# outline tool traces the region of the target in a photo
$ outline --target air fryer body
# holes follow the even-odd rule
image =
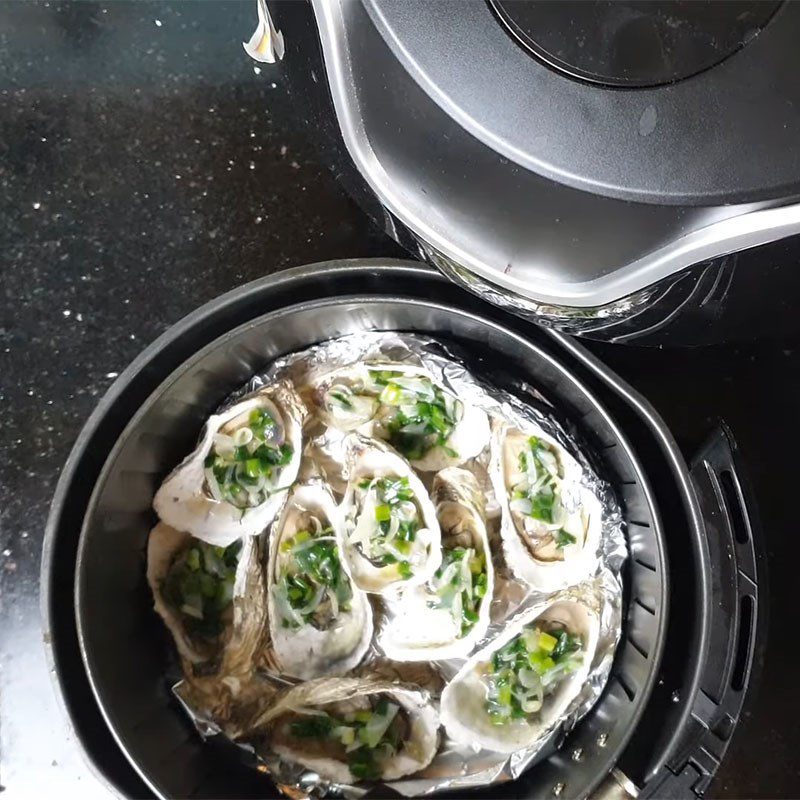
[[[715,3],[754,25],[739,41],[731,33],[726,51],[710,52],[708,19],[696,26],[699,55],[684,49],[685,61],[656,60],[636,72],[639,61],[588,64],[609,74],[593,80],[568,74],[522,44],[501,18],[502,8],[478,1],[423,3],[412,0],[339,0],[335,2],[270,2],[269,9],[287,44],[282,66],[297,109],[326,159],[359,203],[399,242],[487,300],[548,326],[596,338],[652,344],[695,344],[796,330],[794,271],[800,248],[800,148],[789,144],[800,140],[800,82],[795,81],[800,54],[792,43],[800,32],[800,5],[773,3]],[[577,4],[627,9],[628,17],[606,36],[610,50],[629,28],[647,17],[639,3]],[[555,5],[524,2],[510,9],[529,7],[550,14]],[[644,3],[648,7],[706,7],[701,3]],[[728,31],[733,18],[724,17],[713,23]],[[629,75],[630,85],[611,85],[621,75]],[[647,76],[667,82],[645,86]],[[696,64],[700,73],[681,76]]]

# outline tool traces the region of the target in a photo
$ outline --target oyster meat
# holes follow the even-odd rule
[[[278,519],[272,526],[268,569],[269,623],[276,658],[284,674],[297,678],[306,679],[332,674],[343,674],[357,665],[368,649],[373,632],[372,611],[366,594],[354,586],[340,560],[341,524],[338,510],[328,489],[322,482],[316,481],[294,487]]]
[[[485,521],[484,499],[476,479],[469,471],[453,466],[435,475],[431,496],[435,506],[442,537],[442,563],[427,584],[406,590],[395,600],[388,600],[389,622],[380,639],[381,648],[389,658],[398,661],[432,660],[466,656],[485,634],[490,621],[490,608],[494,586],[494,572]]]
[[[225,547],[211,545],[159,522],[149,535],[147,556],[147,577],[153,594],[155,610],[162,618],[173,637],[188,678],[222,674],[241,677],[249,672],[262,642],[266,621],[266,602],[263,575],[258,554],[259,542],[251,536],[237,540]]]
[[[599,625],[598,617],[583,603],[573,600],[558,600],[526,611],[488,646],[470,658],[444,690],[441,701],[442,721],[448,734],[456,741],[502,753],[509,753],[544,742],[552,729],[564,715],[586,681],[597,644]]]
[[[304,683],[287,691],[256,721],[256,726],[266,731],[269,748],[283,759],[314,771],[326,780],[346,784],[380,780],[390,781],[421,771],[431,762],[437,752],[439,720],[426,692],[415,686],[371,677],[359,678],[324,678]]]
[[[596,566],[600,540],[601,508],[598,499],[580,483],[582,471],[576,460],[553,440],[538,431],[523,431],[497,420],[492,439],[491,476],[502,514],[501,533],[507,563],[516,576],[540,591],[552,591],[580,582],[589,576]]]
[[[286,491],[296,479],[302,451],[301,427],[307,409],[288,382],[282,381],[248,396],[220,414],[210,417],[197,447],[164,481],[155,496],[153,505],[156,512],[163,521],[211,544],[225,546],[242,536],[259,534],[272,522],[285,499]]]
[[[387,442],[410,462],[415,469],[426,472],[457,465],[479,454],[489,442],[490,434],[488,420],[484,411],[463,401],[436,383],[426,370],[406,364],[388,363],[363,363],[334,371],[315,384],[314,402],[326,424],[344,431],[356,431],[364,436],[378,438]]]
[[[441,560],[441,534],[434,507],[422,483],[404,460],[395,453],[377,443],[355,437],[350,442],[348,485],[341,505],[342,519],[342,549],[347,570],[356,586],[366,592],[380,593],[425,583],[439,567]]]

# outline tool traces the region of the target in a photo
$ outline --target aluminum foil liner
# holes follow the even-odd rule
[[[488,449],[462,466],[474,472],[487,494],[487,513],[495,575],[495,593],[491,611],[492,624],[477,649],[484,647],[515,617],[545,600],[577,597],[598,612],[600,635],[587,681],[565,715],[532,746],[508,756],[459,745],[444,735],[438,754],[426,769],[410,777],[380,785],[409,797],[489,785],[515,779],[558,744],[599,698],[607,680],[621,631],[622,603],[621,568],[628,554],[623,519],[613,488],[597,474],[589,449],[567,422],[560,421],[558,409],[532,385],[511,378],[509,388],[499,389],[472,374],[464,365],[470,360],[449,344],[419,335],[365,332],[336,339],[281,358],[227,399],[222,408],[239,400],[242,396],[284,377],[293,380],[298,387],[309,384],[328,372],[360,362],[396,362],[423,367],[445,388],[478,407],[517,426],[538,428],[561,444],[583,467],[581,483],[599,499],[602,509],[601,541],[597,571],[581,584],[549,595],[538,593],[515,579],[505,564],[499,537],[500,510],[488,478]],[[375,633],[370,651],[353,674],[376,673],[427,689],[435,703],[445,682],[455,675],[465,659],[450,659],[429,664],[388,662],[376,646],[388,620],[386,610],[374,599]],[[334,796],[360,798],[370,787],[333,784],[298,766],[285,763],[257,742],[239,745],[258,758],[258,769],[270,773],[280,790],[291,798]],[[345,482],[345,436],[329,428],[307,443],[302,469],[324,474],[334,491],[340,495]],[[202,701],[186,681],[180,681],[172,688],[203,737],[222,734],[221,727],[202,709]],[[267,669],[260,677],[266,697],[288,684],[276,670]]]

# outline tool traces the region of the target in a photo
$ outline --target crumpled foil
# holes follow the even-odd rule
[[[426,769],[409,777],[380,785],[409,797],[489,785],[515,779],[558,746],[566,735],[599,699],[609,675],[622,624],[622,593],[621,568],[628,554],[622,514],[612,486],[599,476],[590,450],[567,419],[560,419],[559,409],[530,384],[514,379],[503,389],[489,384],[464,367],[470,358],[451,345],[420,335],[370,332],[338,338],[280,358],[226,400],[223,409],[249,393],[286,377],[302,388],[333,370],[360,362],[394,362],[423,367],[444,387],[463,399],[516,426],[537,428],[561,444],[582,466],[581,483],[599,499],[602,509],[601,544],[596,572],[581,584],[549,594],[534,591],[514,578],[506,566],[500,543],[500,510],[488,478],[488,449],[462,467],[471,469],[487,492],[487,521],[495,573],[495,592],[491,610],[491,625],[476,649],[484,648],[513,619],[535,605],[559,599],[579,599],[597,612],[600,623],[599,639],[587,681],[563,717],[532,746],[507,755],[459,745],[443,734],[438,754]],[[465,662],[456,658],[429,664],[388,662],[377,646],[387,621],[387,612],[377,600],[373,604],[376,631],[371,648],[353,674],[376,672],[396,680],[418,684],[435,702],[442,687]],[[327,783],[314,773],[282,760],[255,741],[238,745],[257,758],[258,769],[271,775],[279,789],[290,798],[336,796],[361,798],[371,787]],[[305,466],[323,474],[339,497],[347,477],[344,470],[345,436],[329,428],[309,441],[304,452]],[[222,734],[220,726],[201,708],[190,686],[182,680],[172,688],[202,737]],[[288,684],[277,672],[262,676],[265,693],[274,692]]]

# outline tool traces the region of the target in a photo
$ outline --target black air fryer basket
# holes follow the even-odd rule
[[[401,262],[333,262],[293,270],[244,286],[199,309],[154,342],[115,383],[83,430],[61,478],[50,514],[43,564],[43,613],[60,690],[86,753],[97,769],[120,793],[138,797],[275,797],[270,779],[253,769],[239,750],[223,742],[203,743],[168,689],[170,643],[155,612],[145,577],[145,544],[154,520],[150,505],[159,481],[191,448],[205,418],[227,394],[277,356],[338,335],[364,329],[404,330],[426,333],[461,345],[473,370],[502,386],[511,374],[527,379],[554,403],[598,458],[597,470],[614,484],[624,507],[631,556],[627,564],[623,636],[604,695],[557,751],[549,752],[516,782],[469,793],[477,797],[585,797],[599,789],[679,796],[703,793],[723,755],[739,716],[758,647],[759,594],[752,519],[729,434],[716,431],[689,471],[662,423],[644,401],[576,343],[487,306],[424,266]]]

